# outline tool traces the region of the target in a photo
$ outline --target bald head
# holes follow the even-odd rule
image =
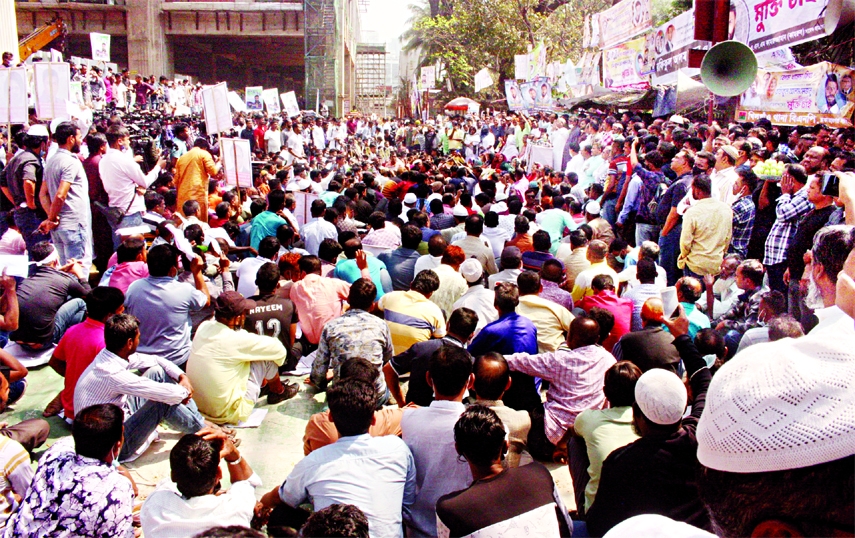
[[[664,316],[664,305],[662,299],[654,297],[646,300],[642,307],[641,313],[641,317],[643,325],[646,326],[652,323],[660,323]]]
[[[474,389],[478,398],[488,400],[500,400],[505,391],[510,387],[511,383],[509,366],[504,358],[501,354],[494,352],[490,352],[476,359],[473,366],[473,372],[475,376]]]
[[[588,261],[595,263],[602,262],[605,258],[608,252],[608,247],[605,242],[598,240],[593,240],[588,244],[587,255]]]
[[[586,346],[595,345],[599,342],[599,324],[594,319],[590,318],[576,317],[571,323],[569,332],[568,345],[571,349],[575,349]]]
[[[448,244],[444,237],[440,234],[437,234],[429,238],[428,243],[428,253],[432,256],[436,257],[440,257],[444,254]]]

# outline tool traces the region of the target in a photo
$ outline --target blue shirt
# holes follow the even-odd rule
[[[275,213],[268,211],[264,211],[251,220],[252,224],[250,231],[250,246],[257,250],[261,240],[269,236],[275,236],[278,228],[283,224],[287,224],[286,220]]]
[[[357,265],[355,259],[340,260],[333,271],[333,276],[351,284],[361,277],[361,271]],[[382,281],[382,271],[387,269],[386,265],[381,261],[369,255],[367,259],[370,276],[377,289],[377,295],[376,299],[379,300],[385,293]]]
[[[476,357],[492,351],[507,355],[518,353],[538,354],[537,327],[527,318],[514,312],[502,315],[495,321],[486,325],[470,344],[469,349],[472,356]],[[533,377],[521,372],[511,371],[511,377],[513,381],[510,389],[503,395],[504,404],[514,409],[530,411],[540,404],[540,397],[535,387],[535,381]]]
[[[376,258],[384,264],[391,277],[393,290],[398,291],[405,291],[410,289],[410,285],[414,278],[415,263],[421,255],[415,250],[402,247],[397,249],[379,254]]]
[[[128,288],[125,301],[127,313],[134,315],[140,322],[140,343],[137,351],[164,358],[177,365],[183,364],[188,360],[191,348],[191,322],[190,313],[200,310],[206,306],[207,300],[206,295],[188,283],[179,282],[170,277],[148,277],[132,283]]]

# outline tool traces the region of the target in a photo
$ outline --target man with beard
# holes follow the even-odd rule
[[[788,312],[797,320],[805,324],[810,314],[810,307],[806,307],[804,303],[805,296],[800,283],[805,271],[804,255],[811,249],[815,234],[824,227],[835,208],[833,197],[822,194],[822,181],[818,178],[809,184],[807,196],[808,200],[815,207],[800,218],[796,233],[788,248],[786,259],[788,267],[784,274],[784,279],[788,286]]]
[[[814,312],[810,325],[819,322],[810,330],[811,334],[826,330],[833,331],[834,338],[841,338],[845,335],[855,336],[855,328],[850,317],[836,305],[838,277],[843,268],[848,255],[855,247],[855,237],[851,226],[837,225],[823,228],[813,237],[813,249],[804,257],[808,261],[803,278],[808,281],[805,299],[806,306]]]
[[[47,163],[44,172],[44,179],[39,194],[40,203],[47,213],[47,219],[40,224],[38,229],[40,233],[50,233],[60,259],[60,265],[65,265],[71,258],[79,261],[85,274],[84,278],[88,277],[93,257],[91,216],[87,178],[82,163],[78,157],[82,140],[81,132],[78,126],[72,122],[62,122],[57,127],[53,137],[59,148]]]

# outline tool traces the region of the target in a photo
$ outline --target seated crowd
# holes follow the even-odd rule
[[[2,174],[3,195],[18,206],[2,235],[21,236],[32,267],[27,279],[0,276],[0,329],[7,343],[0,351],[0,411],[25,397],[29,372],[22,362],[41,355],[64,383],[43,414],[62,417],[72,429],[31,463],[31,454],[47,440],[53,424],[38,418],[0,427],[0,527],[7,536],[191,537],[200,536],[345,536],[373,537],[492,536],[843,536],[855,531],[855,287],[855,168],[849,131],[785,141],[767,125],[721,127],[675,122],[578,118],[568,158],[591,159],[590,144],[610,147],[602,178],[586,183],[577,175],[500,159],[470,166],[453,149],[448,160],[412,149],[350,157],[339,142],[319,148],[300,135],[301,127],[314,132],[316,119],[288,122],[289,141],[245,190],[225,187],[211,141],[176,128],[186,146],[144,174],[126,153],[128,129],[116,118],[87,135],[88,158],[78,159],[83,137],[77,124],[34,125],[21,134]],[[301,460],[273,487],[264,485],[244,455],[234,426],[249,419],[256,406],[286,403],[301,391],[324,394],[328,408],[307,420]],[[136,508],[138,488],[125,465],[144,455],[164,423],[182,435],[169,453],[170,475]],[[772,153],[788,163],[779,182],[757,179],[747,164],[772,141]],[[569,474],[576,498],[562,498],[552,477],[557,472]],[[542,116],[542,129],[566,129],[567,120]],[[298,382],[288,381],[295,369],[309,374]],[[43,167],[39,151],[54,145]]]

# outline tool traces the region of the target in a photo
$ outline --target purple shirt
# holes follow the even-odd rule
[[[541,279],[541,283],[543,288],[539,296],[544,299],[552,301],[564,307],[569,311],[572,311],[573,307],[572,294],[560,288],[559,284],[547,280]]]

